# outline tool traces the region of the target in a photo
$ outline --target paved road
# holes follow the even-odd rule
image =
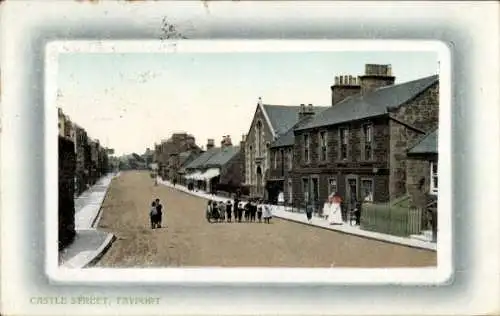
[[[99,224],[100,228],[116,234],[118,238],[96,266],[105,267],[151,267],[174,266],[231,266],[248,267],[252,266],[311,267],[392,267],[436,266],[436,253],[362,238],[277,219],[273,219],[271,224],[247,223],[225,223],[209,224],[204,217],[206,200],[163,186],[155,186],[148,172],[130,171],[123,172],[119,178],[113,180],[103,205],[103,215]],[[168,227],[154,230],[150,229],[148,213],[151,201],[156,197],[160,198],[166,208],[166,223]]]

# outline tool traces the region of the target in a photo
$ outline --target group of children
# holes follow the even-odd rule
[[[233,217],[235,222],[242,222],[242,218],[247,222],[256,222],[254,221],[262,222],[262,218],[265,223],[269,224],[272,217],[270,206],[263,203],[263,200],[252,200],[246,203],[235,198],[232,204],[230,200],[225,203],[221,201],[219,202],[209,200],[207,204],[207,212],[214,215],[221,221],[232,222]],[[218,212],[215,215],[214,212]]]

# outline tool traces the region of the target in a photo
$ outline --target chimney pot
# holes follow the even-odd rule
[[[339,85],[339,77],[337,76],[335,76],[335,85]]]

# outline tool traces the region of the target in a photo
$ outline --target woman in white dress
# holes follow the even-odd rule
[[[265,223],[270,224],[270,220],[272,217],[271,209],[268,203],[262,203],[261,206],[263,210],[263,218]]]
[[[340,196],[336,194],[333,194],[329,196],[329,207],[328,220],[330,225],[341,224],[343,224],[341,210],[341,200]]]

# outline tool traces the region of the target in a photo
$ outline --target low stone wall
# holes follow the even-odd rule
[[[59,249],[62,249],[68,245],[73,241],[75,234],[75,211],[74,200],[75,184],[74,180],[76,163],[75,159],[74,146],[73,142],[65,138],[59,137],[59,203],[58,207],[59,229],[58,235],[59,241]]]

